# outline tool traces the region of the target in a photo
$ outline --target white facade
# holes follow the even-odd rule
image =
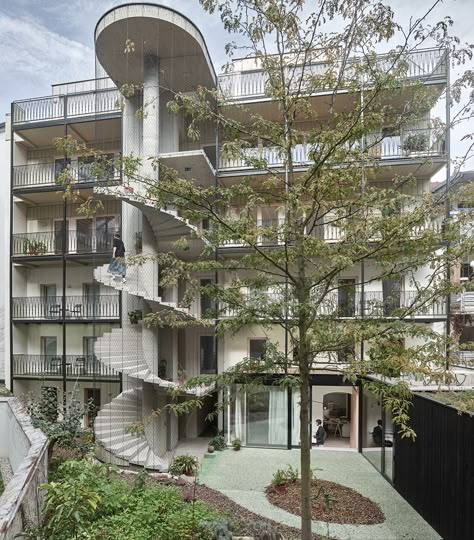
[[[222,160],[215,164],[216,133],[204,125],[199,142],[186,138],[187,120],[183,115],[171,115],[165,106],[173,92],[192,92],[195,85],[216,86],[217,79],[200,31],[187,19],[169,8],[137,4],[112,9],[100,21],[96,30],[96,51],[99,67],[109,78],[53,86],[52,97],[13,103],[12,229],[8,238],[13,253],[7,270],[12,276],[11,312],[5,340],[13,342],[12,350],[6,350],[6,379],[9,386],[11,364],[14,393],[38,390],[43,384],[58,386],[61,391],[70,392],[76,380],[81,387],[81,400],[100,395],[101,410],[94,424],[100,458],[126,466],[137,465],[163,470],[180,441],[209,432],[205,417],[219,397],[209,397],[203,409],[179,418],[167,413],[152,414],[171,402],[167,390],[188,376],[225,371],[250,355],[260,340],[269,339],[285,352],[285,331],[277,325],[268,332],[255,324],[215,340],[213,328],[149,329],[129,315],[166,309],[188,319],[201,316],[200,298],[187,309],[180,307],[186,284],[168,288],[161,287],[158,264],[154,261],[128,268],[125,282],[108,274],[113,234],[120,231],[128,256],[140,253],[152,255],[171,248],[173,241],[194,231],[194,226],[181,219],[173,208],[157,209],[140,200],[142,186],[132,181],[126,186],[118,175],[112,188],[98,186],[83,154],[62,155],[52,147],[51,140],[66,135],[98,149],[116,161],[121,153],[143,158],[141,174],[158,177],[147,157],[156,156],[185,177],[193,173],[203,186],[213,185],[217,167],[221,183],[233,183],[250,172],[240,161]],[[257,401],[245,390],[221,416],[219,426],[230,440],[238,436],[247,444],[282,447],[299,444],[297,395],[266,387]],[[313,420],[337,411],[343,421],[340,435],[351,448],[357,448],[359,389],[336,381],[332,372],[321,368],[315,375],[321,381],[313,386]],[[258,109],[264,88],[262,74],[251,60],[235,61],[233,73],[221,76],[219,83],[235,103],[244,99]],[[381,182],[391,182],[393,167],[409,167],[410,160],[402,151],[404,133],[384,138],[376,155],[391,166],[381,170]],[[444,165],[446,155],[440,146],[430,147],[433,165],[417,175],[416,194],[429,192],[430,175]],[[445,332],[446,313],[442,304],[413,315],[418,324],[428,324],[440,332]],[[436,51],[419,52],[410,75],[416,77],[428,69],[438,70],[441,86],[447,75],[436,62]],[[65,165],[75,177],[78,201],[65,202],[55,181]],[[92,218],[77,214],[77,205],[92,196],[102,201],[102,206]],[[255,220],[282,220],[285,215],[274,206],[259,207]],[[375,281],[368,284],[364,293],[379,301],[384,301],[383,283]],[[295,151],[295,161],[302,170],[308,165],[308,149],[303,142]],[[123,97],[111,81],[119,86],[131,81],[144,92]],[[262,146],[250,150],[265,153],[270,166],[279,166],[278,155]],[[343,272],[337,279],[353,280],[355,294],[361,268]],[[191,239],[187,257],[198,257],[202,246],[199,239]],[[128,44],[128,36],[141,27],[147,32],[140,43]],[[401,302],[410,297],[414,284],[407,280],[401,286]],[[423,285],[429,277],[429,268],[416,271],[415,280]],[[337,230],[324,230],[327,242],[340,241]],[[222,246],[222,251],[245,247],[238,241]],[[366,263],[366,276],[375,275],[375,263]],[[123,61],[124,42],[133,52]],[[357,301],[348,317],[358,315]],[[200,279],[213,279],[213,275],[201,275]],[[289,399],[292,413],[287,418]]]

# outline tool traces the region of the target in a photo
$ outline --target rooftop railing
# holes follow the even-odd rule
[[[261,70],[257,70],[227,73],[219,75],[219,83],[221,91],[228,100],[240,100],[268,97],[268,75]],[[447,72],[447,64],[445,51],[441,49],[427,49],[408,53],[405,57],[407,63],[406,80],[417,79],[423,80],[430,79],[445,79]],[[322,76],[328,70],[328,64],[324,62],[315,62],[305,68],[304,76]],[[302,68],[296,67],[288,67],[288,76],[293,78],[299,83],[302,76]],[[359,61],[355,59],[347,64],[345,76],[353,80],[354,78],[352,66]],[[380,67],[385,68],[384,64],[391,60],[385,55],[380,55],[379,59]],[[320,91],[328,90],[323,86]],[[390,70],[390,65],[386,65],[386,69]],[[304,82],[302,86],[304,92]]]
[[[63,120],[87,116],[92,116],[115,113],[120,113],[121,111],[119,100],[120,95],[118,90],[116,88],[104,90],[66,95],[54,95],[46,97],[13,102],[13,124],[15,125],[57,120]]]
[[[62,167],[58,167],[57,163],[52,162],[22,165],[13,167],[13,189],[21,189],[33,187],[47,187],[49,186],[59,188],[60,186],[57,179]],[[97,182],[97,178],[94,174],[94,164],[84,163],[74,159],[69,166],[69,172],[72,177],[78,184],[85,183]],[[120,171],[115,167],[107,178],[101,178],[99,181],[109,183],[118,183],[121,179]]]
[[[51,377],[58,378],[63,376],[64,367],[66,377],[71,378],[114,379],[118,381],[121,375],[107,365],[103,364],[94,356],[80,355],[50,355],[13,354],[13,377],[32,377],[36,378]]]
[[[31,321],[36,320],[53,321],[62,320],[64,313],[64,318],[68,320],[82,321],[120,319],[120,300],[117,294],[109,295],[81,296],[67,296],[63,304],[63,296],[33,297],[12,297],[11,315],[13,320],[22,320]]]
[[[68,231],[65,239],[63,231],[50,231],[30,233],[20,233],[12,235],[12,255],[16,257],[33,257],[68,254],[112,253],[113,243],[113,232],[99,232],[92,230],[75,230],[73,231]]]

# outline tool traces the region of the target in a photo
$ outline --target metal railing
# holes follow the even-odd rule
[[[375,133],[368,135],[366,144],[368,155],[373,159],[379,160],[398,159],[416,159],[440,156],[444,156],[446,152],[446,147],[444,135],[430,128],[407,129],[391,135],[385,135],[381,133]],[[219,165],[220,170],[251,169],[264,170],[268,168],[283,167],[285,160],[280,148],[274,147],[261,147],[257,148],[244,148],[238,157],[220,157]],[[292,152],[292,160],[295,168],[309,165],[313,161],[311,154],[317,149],[317,145],[303,144],[296,144]],[[350,149],[347,145],[347,160],[352,160]],[[360,148],[360,144],[353,144],[352,149]],[[354,154],[354,159],[357,159],[357,154]]]
[[[283,242],[279,239],[278,228],[285,224],[284,218],[266,218],[264,219],[256,219],[255,224],[256,227],[271,229],[275,229],[274,234],[266,234],[262,234],[258,239],[258,245],[279,245]],[[248,244],[238,237],[234,239],[228,239],[223,241],[221,245],[223,247],[230,246],[239,247],[243,247]]]
[[[462,350],[454,354],[450,362],[452,366],[458,367],[462,367],[470,369],[474,369],[474,351],[468,350]]]
[[[398,295],[388,296],[381,291],[364,291],[363,316],[371,318],[433,318],[446,316],[446,303],[443,298],[424,301],[422,295],[415,291],[401,291]],[[317,315],[323,317],[353,318],[362,316],[361,292],[357,290],[349,290],[345,289],[343,293],[336,290],[326,295],[316,308]],[[284,294],[277,291],[260,291],[256,292],[244,291],[244,300],[249,308],[255,308],[255,312],[273,316],[277,318],[284,318],[284,310],[288,308],[288,317],[291,317],[295,310],[290,296],[289,302],[284,303]],[[234,317],[239,313],[240,308],[229,306],[222,303],[220,307],[220,318]],[[272,305],[281,307],[281,314],[277,308],[273,314],[271,310]]]
[[[452,295],[451,300],[451,305],[454,310],[458,310],[465,313],[474,313],[474,291],[465,291],[456,295]]]
[[[63,377],[63,368],[65,367],[67,377],[76,378],[103,378],[119,380],[120,374],[107,365],[103,364],[94,356],[80,355],[67,355],[64,357],[61,355],[47,355],[13,354],[13,377]]]
[[[120,298],[118,294],[112,294],[108,295],[74,296],[66,296],[64,307],[64,317],[68,320],[80,320],[85,321],[106,320],[115,319],[119,320],[120,316]],[[31,297],[12,297],[11,314],[13,320],[40,320],[53,321],[62,320],[63,316],[63,296],[39,297]]]
[[[12,235],[12,252],[13,256],[24,256],[26,257],[37,256],[60,255],[64,253],[73,254],[106,253],[112,253],[113,243],[113,232],[101,233],[103,232],[75,230],[66,232],[66,238],[65,240],[62,231],[52,232],[20,233]]]
[[[249,71],[227,73],[219,75],[219,84],[221,91],[226,98],[232,100],[241,99],[262,98],[268,95],[269,82],[268,75],[259,69]],[[446,52],[441,49],[427,49],[406,54],[404,58],[408,64],[404,79],[435,79],[446,78],[447,70]],[[293,79],[295,88],[299,85],[302,78],[302,91],[305,91],[305,78],[309,79],[319,76],[324,76],[330,66],[325,62],[316,62],[305,67],[304,74],[301,67],[288,66],[287,71],[287,79]],[[355,76],[353,66],[359,62],[356,58],[346,64],[345,75],[346,79],[353,81]],[[379,69],[390,70],[392,62],[388,55],[380,55],[378,61]],[[322,80],[320,91],[327,89]],[[310,88],[314,85],[312,81]]]
[[[111,113],[121,113],[120,100],[120,94],[117,88],[97,91],[66,95],[54,95],[46,97],[17,101],[13,103],[13,125],[78,117]]]
[[[22,165],[13,167],[13,188],[21,188],[39,186],[52,186],[57,189],[61,186],[57,181],[57,176],[62,171],[58,171],[56,163],[52,162]],[[94,164],[84,163],[74,159],[68,167],[69,173],[77,183],[86,183],[97,182],[98,180],[94,173]],[[121,179],[120,171],[115,167],[106,178],[101,178],[99,182],[114,183],[120,183]]]

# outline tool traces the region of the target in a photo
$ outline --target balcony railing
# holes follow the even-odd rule
[[[119,100],[119,91],[115,88],[93,92],[89,92],[77,94],[63,95],[54,95],[46,97],[13,102],[13,125],[38,122],[105,114],[120,113],[121,111]]]
[[[219,83],[221,91],[226,98],[232,100],[259,98],[265,98],[268,94],[268,75],[261,70],[257,69],[252,71],[226,73],[219,76]],[[447,64],[445,51],[440,49],[428,49],[410,53],[406,55],[407,67],[406,80],[416,79],[445,79],[447,72]],[[317,62],[306,67],[304,77],[323,76],[329,67],[326,62]],[[288,76],[299,82],[302,76],[302,68],[288,67]],[[345,76],[353,81],[354,77],[353,65],[359,61],[355,59],[347,64]],[[383,63],[387,63],[387,56],[379,55],[379,69],[384,69]],[[319,91],[327,90],[323,85]],[[390,70],[390,65],[386,65],[386,69]]]
[[[428,127],[401,131],[400,133],[388,135],[373,133],[367,137],[367,153],[372,159],[381,160],[407,159],[414,160],[445,156],[446,151],[444,137]],[[281,150],[275,147],[263,147],[259,148],[245,148],[238,157],[220,157],[219,168],[223,170],[249,170],[255,168],[250,160],[263,160],[263,170],[282,167],[285,163]],[[308,144],[299,144],[294,147],[292,154],[292,160],[295,168],[308,166],[313,160],[311,155],[315,147]],[[360,144],[353,144],[352,149],[360,148]],[[352,159],[349,152],[346,158]],[[357,159],[356,154],[353,159]]]
[[[61,185],[57,181],[58,174],[62,171],[57,169],[57,164],[53,162],[23,165],[13,167],[13,188],[19,189],[33,187],[44,187],[51,186],[57,188]],[[94,174],[94,168],[93,164],[81,163],[76,160],[71,162],[69,169],[69,174],[78,184],[85,183],[97,182],[97,178]],[[120,171],[116,168],[105,178],[99,179],[104,182],[119,183],[121,178]]]
[[[120,303],[118,294],[111,295],[81,296],[67,296],[63,305],[63,296],[39,297],[13,297],[11,309],[13,320],[22,320],[31,321],[35,320],[54,321],[63,320],[63,310],[65,320],[84,321],[109,320],[114,319],[119,320],[120,316]]]
[[[102,232],[74,230],[66,233],[65,239],[62,231],[53,232],[21,233],[12,235],[12,255],[17,256],[32,257],[67,254],[112,253],[113,243],[113,232],[102,233]]]
[[[450,364],[457,367],[462,367],[470,369],[474,369],[474,351],[467,350],[461,351],[451,357]]]
[[[452,295],[451,300],[451,304],[454,311],[459,311],[465,313],[474,313],[474,292],[470,291],[465,291],[457,295]]]
[[[71,378],[113,379],[119,381],[120,374],[108,366],[103,364],[95,357],[84,355],[67,355],[64,357],[61,355],[45,355],[13,354],[13,377],[51,377],[58,378],[63,376],[63,369],[65,366],[65,373],[66,377]]]
[[[446,304],[444,299],[430,300],[424,302],[417,291],[404,291],[395,296],[388,297],[381,291],[364,291],[363,316],[371,318],[431,318],[444,317],[446,313]],[[354,318],[362,316],[361,293],[357,290],[345,290],[343,295],[335,291],[330,292],[317,307],[317,315],[323,317]],[[265,292],[259,291],[255,293],[244,293],[244,298],[248,307],[255,308],[257,315],[262,309],[262,315],[267,313],[267,307],[281,303],[281,314],[277,311],[271,315],[277,318],[284,318],[283,294],[277,291]],[[238,313],[239,309],[224,305],[220,306],[220,318],[235,317]],[[290,298],[288,305],[288,317],[291,318],[295,309]]]
[[[280,245],[281,241],[278,239],[278,235],[277,228],[282,226],[285,222],[284,218],[268,218],[264,219],[260,219],[256,220],[255,225],[256,227],[269,228],[267,229],[275,228],[275,234],[262,234],[258,239],[258,245],[263,246]],[[222,243],[222,247],[243,247],[247,245],[243,240],[239,238],[233,239],[227,239]]]

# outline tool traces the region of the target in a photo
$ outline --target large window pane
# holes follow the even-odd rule
[[[258,389],[253,389],[247,395],[247,444],[257,446],[286,446],[288,437],[288,414],[287,410],[288,396],[287,389],[283,388],[266,386]]]

